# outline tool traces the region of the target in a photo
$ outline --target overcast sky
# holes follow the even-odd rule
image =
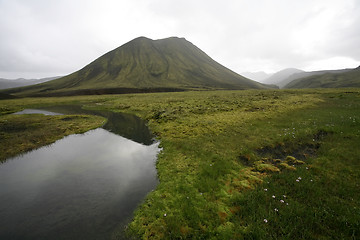
[[[204,51],[216,61],[238,73],[249,71],[254,72],[258,71],[273,72],[292,67],[309,71],[313,70],[351,68],[360,65],[360,0],[191,0],[0,0],[0,78],[38,78],[69,74],[83,67],[105,53],[139,36],[145,36],[152,39],[166,38],[173,36],[184,37]]]

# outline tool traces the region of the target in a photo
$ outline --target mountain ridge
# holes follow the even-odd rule
[[[258,71],[256,72],[241,72],[240,75],[241,75],[252,80],[265,84],[266,84],[266,79],[267,79],[273,75],[273,73],[267,73],[263,71]]]
[[[55,76],[57,77],[52,77],[33,79],[27,79],[23,78],[11,79],[0,78],[0,89],[5,89],[19,87],[32,85],[41,83],[53,80],[62,77],[60,76]]]
[[[287,78],[296,73],[300,73],[305,71],[299,69],[293,68],[288,68],[281,70],[273,74],[268,78],[262,81],[267,84],[273,84],[278,86],[281,88],[285,85],[284,82]]]
[[[339,73],[346,72],[353,69],[341,69],[337,70],[324,70],[310,71],[306,71],[295,73],[286,78],[281,82],[279,83],[279,87],[280,85],[282,89],[283,88],[287,85],[291,83],[292,81],[296,81],[297,79],[309,77],[317,75],[321,75],[327,73]]]
[[[269,87],[246,78],[238,74],[218,63],[199,48],[184,38],[172,37],[163,39],[155,40],[144,37],[138,37],[106,53],[79,70],[67,76],[38,85],[17,89],[7,92],[22,95],[43,95],[60,94],[62,92],[77,92],[78,95],[83,91],[106,89],[118,89],[122,88],[131,89],[146,89],[167,88],[183,90],[200,89],[264,89]]]
[[[306,77],[298,78],[285,85],[284,88],[335,88],[356,87],[360,87],[360,65],[359,67],[352,69],[329,70],[321,71],[316,71],[317,74],[314,74]]]

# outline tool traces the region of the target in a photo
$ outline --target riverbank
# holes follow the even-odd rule
[[[101,109],[135,114],[147,120],[151,130],[160,138],[163,151],[158,157],[157,168],[160,182],[156,190],[150,193],[136,212],[127,232],[143,239],[226,239],[247,237],[256,239],[343,238],[359,237],[360,208],[359,183],[360,172],[358,158],[360,154],[358,146],[360,135],[360,97],[358,89],[330,89],[326,90],[301,90],[291,91],[283,90],[219,91],[137,94],[59,98],[16,100],[5,100],[7,112],[23,104],[27,107],[62,102],[80,103],[90,109]]]
[[[50,144],[63,137],[72,134],[83,133],[89,130],[97,128],[105,123],[105,119],[97,116],[74,115],[58,116],[47,116],[39,114],[19,115],[8,114],[0,116],[0,162],[17,155]]]
[[[147,119],[151,128],[161,140],[163,153],[159,156],[157,166],[160,183],[156,191],[150,193],[135,215],[129,231],[143,239],[226,239],[247,237],[256,239],[321,238],[348,238],[359,236],[359,211],[360,201],[358,180],[360,175],[358,159],[359,152],[360,128],[358,120],[360,116],[360,99],[359,91],[349,90],[305,90],[303,91],[253,91],[223,92],[200,92],[156,95],[126,96],[103,103],[113,109],[135,113]]]

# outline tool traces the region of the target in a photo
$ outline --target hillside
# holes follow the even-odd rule
[[[12,99],[17,98],[15,96],[3,93],[0,92],[0,100],[8,99]]]
[[[246,78],[230,70],[216,62],[201,50],[191,43],[183,38],[174,37],[160,40],[153,40],[143,37],[139,37],[111,51],[100,57],[80,70],[62,78],[33,86],[5,91],[8,93],[22,95],[65,95],[110,93],[149,91],[164,91],[198,89],[262,89],[267,87],[261,84]]]
[[[265,80],[269,78],[273,74],[269,74],[263,71],[260,71],[256,72],[245,72],[239,73],[243,76],[250,79],[261,83],[265,83]]]
[[[297,79],[289,83],[283,88],[333,88],[356,87],[360,87],[360,65],[358,68],[350,70],[347,69],[343,70],[331,71],[327,71],[321,74],[314,75],[307,77]]]
[[[299,69],[293,68],[287,68],[275,73],[268,78],[262,81],[267,84],[274,84],[280,87],[281,89],[285,84],[284,85],[284,80],[296,73],[300,73],[304,71]]]
[[[297,79],[304,78],[317,75],[322,75],[326,73],[341,73],[346,72],[353,69],[342,69],[338,70],[323,70],[319,71],[301,72],[295,73],[291,75],[279,83],[277,84],[283,88],[288,84],[293,81]]]

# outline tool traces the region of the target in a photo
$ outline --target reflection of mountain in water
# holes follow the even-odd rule
[[[56,106],[41,108],[43,109],[55,112],[67,114],[81,114],[96,115],[101,116],[107,119],[107,123],[101,128],[103,128],[111,132],[129,139],[142,144],[149,145],[153,144],[153,136],[146,125],[145,121],[134,115],[122,113],[116,113],[108,111],[87,110],[83,109],[78,105],[60,105]]]
[[[103,116],[107,117],[108,121],[103,128],[111,132],[115,133],[124,137],[132,140],[136,142],[142,143],[146,145],[151,145],[153,142],[153,137],[143,120],[133,115],[127,114],[114,113],[110,113],[109,116]]]

